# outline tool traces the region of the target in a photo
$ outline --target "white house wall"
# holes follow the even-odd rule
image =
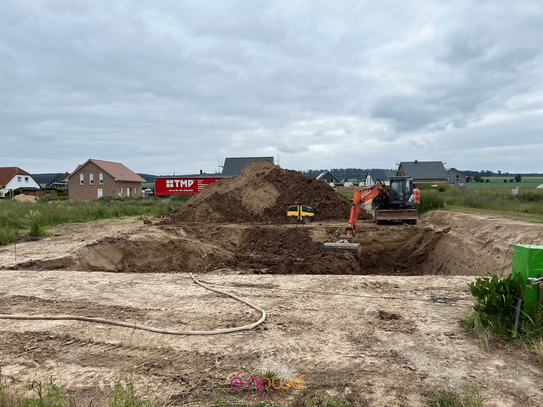
[[[3,189],[4,194],[5,194],[10,190],[14,190],[22,187],[27,188],[36,188],[41,189],[41,186],[37,183],[34,180],[31,176],[27,175],[16,175]],[[26,177],[28,178],[28,182],[24,182]],[[19,176],[21,179],[20,183],[18,180]]]

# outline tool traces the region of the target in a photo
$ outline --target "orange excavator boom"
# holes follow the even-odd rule
[[[358,219],[361,204],[369,201],[378,196],[379,190],[383,187],[380,185],[375,185],[375,186],[364,188],[362,194],[361,190],[356,190],[354,193],[350,217],[349,224],[347,228],[347,236],[354,236]]]

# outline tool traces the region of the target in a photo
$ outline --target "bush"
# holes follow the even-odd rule
[[[25,216],[28,218],[29,228],[29,235],[37,237],[42,236],[46,236],[47,232],[44,227],[44,220],[40,218],[41,213],[37,210],[30,210],[29,214]]]
[[[460,321],[461,325],[477,335],[488,345],[488,340],[493,337],[505,340],[520,338],[530,341],[543,336],[543,316],[540,303],[527,310],[524,306],[520,315],[518,332],[514,330],[517,305],[519,299],[525,300],[524,290],[519,274],[503,278],[491,273],[488,277],[479,279],[469,285],[472,295],[477,299],[473,311]]]
[[[439,194],[441,193],[438,191],[433,191],[423,190],[421,192],[420,203],[418,207],[419,212],[419,216],[429,211],[441,209],[445,207],[445,200]]]

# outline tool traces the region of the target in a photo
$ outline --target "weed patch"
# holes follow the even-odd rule
[[[420,204],[418,205],[419,215],[420,216],[428,211],[442,209],[445,207],[445,200],[439,192],[440,191],[426,190],[421,191]]]
[[[525,300],[524,289],[520,278],[518,274],[513,277],[509,276],[504,278],[490,273],[489,277],[479,278],[476,282],[469,284],[472,295],[476,298],[476,303],[472,311],[459,321],[462,326],[480,338],[484,346],[488,348],[489,342],[494,338],[507,341],[515,339],[520,339],[528,343],[543,337],[543,314],[539,303],[528,309],[522,309],[519,316],[518,330],[514,328],[517,311],[518,299]]]
[[[428,407],[483,407],[485,399],[481,396],[478,381],[475,385],[467,384],[463,386],[464,393],[461,395],[451,391],[447,391],[443,390],[428,399]]]
[[[149,400],[138,397],[134,391],[134,387],[133,382],[131,377],[125,379],[123,384],[120,379],[115,383],[114,387],[109,396],[109,407],[153,407],[153,404]]]
[[[32,236],[44,236],[50,233],[47,229],[60,224],[74,222],[84,222],[98,220],[120,218],[130,216],[138,216],[142,219],[158,217],[165,213],[173,210],[190,198],[185,196],[177,196],[172,198],[142,197],[120,198],[106,197],[90,202],[76,201],[72,202],[60,201],[49,203],[44,199],[40,199],[35,203],[24,203],[5,199],[0,201],[0,245],[4,245],[16,239],[22,235],[28,234]]]

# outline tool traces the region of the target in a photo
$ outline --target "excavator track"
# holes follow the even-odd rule
[[[418,209],[392,209],[388,210],[380,209],[375,209],[375,223],[378,224],[382,221],[403,221],[407,223],[413,224],[417,224],[418,216]]]

